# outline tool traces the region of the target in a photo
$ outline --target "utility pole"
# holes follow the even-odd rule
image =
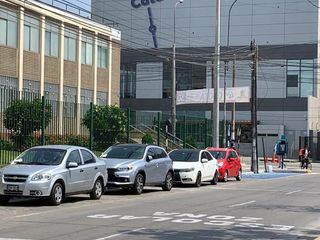
[[[231,120],[232,124],[231,139],[233,141],[235,141],[235,128],[236,130],[235,123],[235,117],[236,105],[235,100],[232,105],[232,111]],[[236,56],[234,53],[233,60],[233,66],[232,83],[232,88],[236,87],[235,86],[236,74]]]
[[[257,141],[257,48],[255,44],[255,41],[253,40],[250,47],[252,59],[251,68],[251,113],[252,133],[252,154],[251,165],[251,169],[254,173],[258,173],[258,162]]]
[[[214,67],[214,79],[213,83],[214,91],[214,99],[212,113],[213,127],[212,131],[213,139],[212,144],[213,142],[213,147],[219,147],[219,82],[220,56],[220,31],[221,33],[220,24],[220,0],[216,0],[216,14],[215,45]]]
[[[226,121],[227,115],[226,98],[226,75],[228,70],[227,61],[225,61],[224,70],[224,87],[223,85],[224,92],[224,96],[223,100],[224,106],[223,104],[224,109],[223,128],[223,146],[226,147],[227,147],[227,119]]]

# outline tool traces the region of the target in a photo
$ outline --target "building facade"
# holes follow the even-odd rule
[[[20,95],[27,92],[38,94],[49,100],[56,101],[62,105],[57,107],[60,119],[58,126],[60,134],[63,130],[63,123],[64,107],[66,103],[73,103],[77,106],[92,103],[102,105],[119,104],[120,62],[120,49],[121,31],[63,11],[36,1],[0,0],[0,88],[17,89]],[[78,119],[74,134],[79,133],[81,108],[75,107],[73,116]]]
[[[258,133],[259,155],[262,155],[262,136],[266,144],[267,155],[270,155],[279,136],[285,134],[289,141],[289,157],[296,156],[302,137],[316,136],[320,130],[319,113],[319,96],[320,92],[318,67],[319,25],[319,9],[307,1],[287,0],[239,0],[231,7],[234,0],[221,1],[221,44],[220,87],[224,85],[225,78],[227,87],[231,87],[233,59],[235,58],[235,86],[251,86],[251,60],[250,42],[254,40],[258,47],[258,94]],[[195,1],[185,0],[182,4],[172,0],[134,0],[130,1],[122,0],[115,2],[111,0],[92,0],[92,17],[97,21],[114,20],[121,31],[123,44],[129,47],[122,51],[121,66],[121,106],[141,110],[170,112],[171,106],[172,46],[175,41],[177,49],[177,91],[212,87],[212,66],[214,55],[216,1],[208,0]],[[245,149],[246,143],[250,143],[251,108],[250,103],[238,103],[236,107],[236,126],[242,130],[239,137]],[[212,104],[177,105],[177,112],[205,116],[210,119]],[[231,120],[231,106],[227,105],[227,121]],[[220,119],[223,120],[223,105],[220,103]],[[228,68],[224,71],[226,61]],[[227,23],[230,15],[230,24]]]

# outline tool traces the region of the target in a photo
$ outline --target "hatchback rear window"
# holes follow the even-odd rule
[[[106,158],[128,159],[142,159],[145,151],[145,147],[135,146],[112,146],[104,152],[101,156],[101,157]]]

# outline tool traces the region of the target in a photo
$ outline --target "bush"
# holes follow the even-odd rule
[[[153,139],[150,133],[146,133],[142,138],[142,144],[153,144]]]
[[[42,119],[42,100],[37,98],[31,101],[29,100],[13,100],[7,108],[5,109],[4,114],[3,124],[10,132],[12,140],[16,148],[22,150],[28,147],[29,143],[33,141],[32,133],[36,131],[40,131],[43,123],[45,129],[49,124],[52,118],[51,105],[49,104],[45,104],[44,109],[44,119]]]
[[[88,110],[84,116],[82,124],[85,125],[92,134],[97,148],[100,150],[104,150],[115,143],[120,135],[124,133],[126,129],[126,123],[127,121],[125,112],[117,106],[113,105],[114,106],[101,106],[93,105],[93,117],[91,114],[91,109]],[[91,117],[93,118],[93,129],[91,129]]]
[[[12,142],[11,141],[3,140],[5,139],[0,139],[0,149],[3,150],[10,150],[8,151],[14,150],[14,146]]]
[[[186,138],[187,148],[189,144],[190,145],[196,148],[197,148],[197,144],[195,138],[193,136],[189,136]]]

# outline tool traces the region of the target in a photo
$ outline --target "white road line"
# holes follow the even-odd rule
[[[39,212],[37,213],[33,213],[22,215],[14,216],[15,218],[19,218],[31,216],[42,214],[45,212]]]
[[[235,207],[246,205],[257,202],[254,200],[252,201],[246,202],[238,204],[231,205],[229,206],[230,208]]]
[[[0,240],[29,240],[27,239],[23,239],[9,238],[0,238]]]
[[[103,240],[117,237],[123,235],[128,234],[126,233],[136,232],[146,229],[144,228],[139,228],[137,229],[132,230],[128,231],[127,231],[120,233],[108,236],[101,238],[95,239],[98,240]]]
[[[292,191],[285,194],[288,195],[289,195],[303,191],[301,190],[296,190],[294,191]]]

